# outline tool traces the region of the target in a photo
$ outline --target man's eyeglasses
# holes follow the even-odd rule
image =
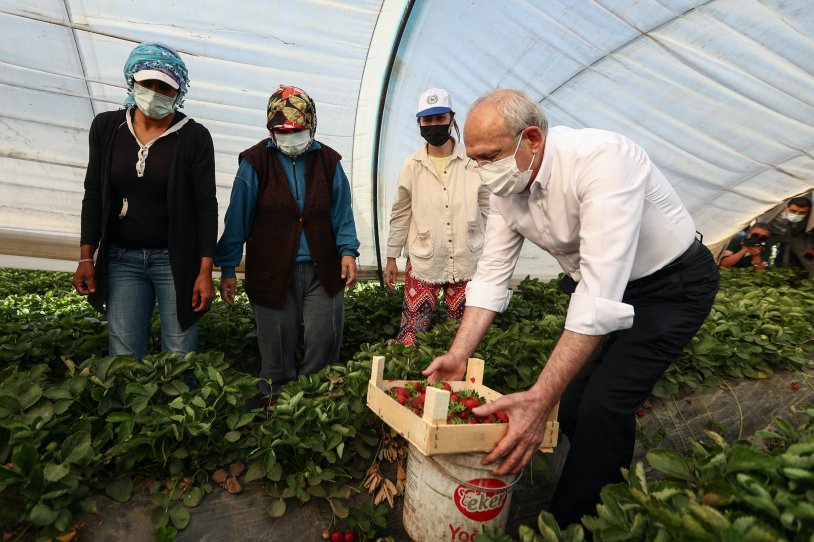
[[[520,141],[522,139],[522,135],[526,128],[524,128],[517,132],[513,138],[514,141],[506,146],[493,156],[495,157],[490,160],[478,160],[470,157],[467,163],[467,167],[471,167],[476,169],[487,170],[497,161],[504,159],[505,157],[498,159],[497,157],[502,155],[513,144],[516,146],[515,153],[519,147]]]

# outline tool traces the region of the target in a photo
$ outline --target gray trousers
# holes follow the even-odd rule
[[[279,310],[252,304],[257,330],[257,337],[261,360],[260,378],[271,381],[271,386],[265,381],[260,383],[260,392],[266,395],[278,395],[282,385],[294,380],[299,376],[317,372],[328,364],[336,363],[339,358],[344,322],[344,290],[331,297],[322,286],[311,263],[296,264],[283,308]],[[301,328],[304,336],[304,353],[302,361],[297,365],[294,359]]]

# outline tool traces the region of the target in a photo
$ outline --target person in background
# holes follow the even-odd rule
[[[296,87],[281,85],[270,97],[267,108],[267,128],[271,136],[240,153],[238,167],[225,220],[225,229],[218,243],[215,263],[223,269],[219,295],[230,305],[234,302],[236,291],[235,267],[239,265],[246,243],[245,287],[255,317],[261,362],[259,393],[245,406],[249,409],[262,406],[267,397],[279,394],[282,385],[338,361],[344,322],[344,289],[353,287],[357,278],[356,260],[359,246],[352,209],[350,187],[337,152],[315,139],[317,120],[315,104],[306,92]],[[304,329],[304,356],[298,367],[294,362],[300,329]]]
[[[482,184],[474,168],[468,167],[464,147],[452,135],[453,126],[460,137],[449,93],[442,89],[430,88],[421,95],[416,115],[419,132],[426,142],[405,160],[402,166],[391,214],[385,273],[385,282],[390,289],[394,288],[398,271],[396,260],[403,252],[407,255],[405,274],[406,279],[401,325],[396,340],[401,344],[415,345],[417,332],[428,331],[439,292],[443,289],[448,318],[460,320],[464,310],[466,285],[473,275],[482,250],[486,219],[489,208],[489,192]]]
[[[640,146],[618,133],[593,129],[550,128],[537,101],[517,90],[497,90],[477,99],[468,116],[464,131],[467,154],[476,165],[482,181],[493,193],[483,252],[473,279],[467,287],[465,313],[448,353],[438,357],[422,372],[430,381],[462,379],[468,362],[497,314],[507,308],[512,293],[507,289],[526,238],[555,257],[565,272],[560,288],[571,295],[563,332],[531,389],[511,394],[473,410],[476,415],[487,416],[503,409],[510,418],[506,435],[484,459],[486,465],[503,458],[495,474],[517,473],[528,464],[543,438],[549,413],[560,400],[560,426],[571,444],[550,510],[561,526],[579,522],[582,515],[594,513],[602,486],[622,480],[621,468],[630,466],[635,440],[635,412],[671,363],[677,360],[710,311],[718,286],[718,267],[708,249],[696,239],[694,221],[671,185]]]
[[[757,270],[762,270],[769,266],[772,246],[769,242],[771,232],[767,223],[758,222],[749,227],[746,232],[741,232],[732,238],[724,251],[719,263],[721,267],[751,268]]]
[[[81,217],[80,259],[72,283],[79,295],[87,295],[92,306],[107,313],[110,355],[132,355],[140,359],[146,355],[152,312],[157,299],[160,317],[162,350],[186,353],[197,348],[197,320],[209,309],[214,295],[212,271],[217,235],[217,210],[213,140],[205,127],[179,111],[190,84],[185,63],[174,49],[158,43],[144,42],[133,49],[124,67],[124,76],[129,92],[123,109],[98,114],[92,122],[89,137],[89,155]]]
[[[809,278],[814,278],[814,233],[812,229],[814,225],[810,219],[811,211],[811,200],[803,195],[791,199],[781,208],[779,207],[760,217],[759,221],[767,222],[772,234],[770,244],[778,243],[778,248],[774,266],[783,267],[803,267],[809,272]]]

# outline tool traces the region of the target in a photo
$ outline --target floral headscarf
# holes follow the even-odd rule
[[[317,125],[317,116],[314,102],[306,92],[299,88],[291,86],[280,85],[278,89],[272,94],[268,102],[267,111],[267,128],[271,130],[276,128],[291,129],[299,129],[308,128],[313,136]]]
[[[179,85],[176,103],[178,108],[182,107],[183,101],[189,86],[188,72],[184,62],[176,51],[169,46],[156,42],[143,42],[134,48],[130,54],[124,66],[124,75],[128,89],[128,95],[125,101],[125,106],[131,106],[135,104],[132,94],[134,82],[134,74],[139,71],[148,69],[161,71],[172,77]]]

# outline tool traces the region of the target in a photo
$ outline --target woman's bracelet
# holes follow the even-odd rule
[[[78,260],[78,263],[88,262],[92,263],[95,261],[91,258],[84,258]]]

